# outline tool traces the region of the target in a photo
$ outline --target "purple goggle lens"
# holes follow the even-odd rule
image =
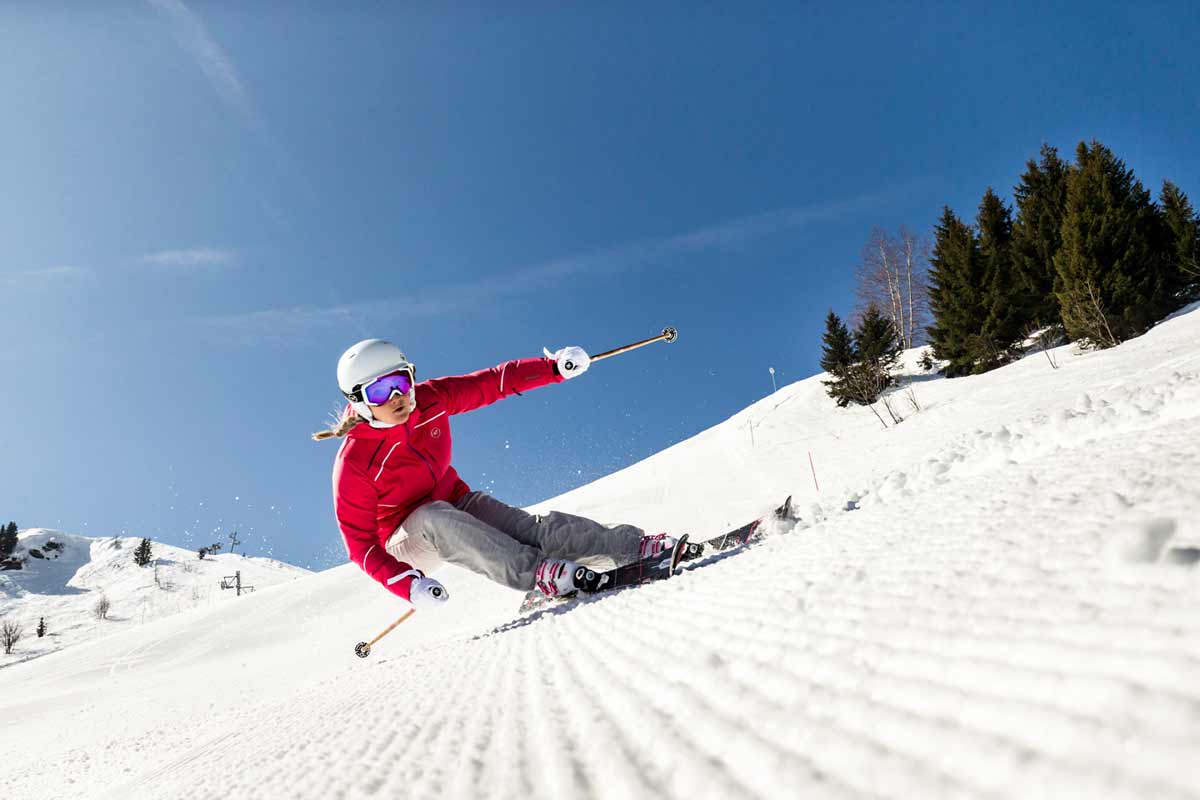
[[[412,387],[412,376],[407,370],[402,370],[379,377],[363,387],[363,397],[368,405],[382,405],[388,402],[395,392],[406,395]]]

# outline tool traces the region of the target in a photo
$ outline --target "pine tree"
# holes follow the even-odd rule
[[[1017,322],[1022,330],[1031,323],[1041,326],[1057,325],[1061,322],[1059,307],[1054,292],[1058,274],[1053,261],[1062,243],[1062,223],[1066,209],[1067,181],[1071,166],[1059,158],[1056,148],[1043,143],[1040,163],[1029,160],[1017,186],[1013,189],[1017,212],[1013,227],[1013,262],[1015,271],[1014,282],[1022,296],[1017,305],[1025,318]]]
[[[39,624],[36,631],[38,638],[44,637],[47,631],[46,625],[45,624],[44,617],[39,618]]]
[[[832,376],[832,380],[823,381],[829,396],[835,399],[839,407],[845,407],[852,403],[867,405],[874,403],[884,391],[894,383],[892,373],[902,352],[901,338],[892,320],[883,314],[875,304],[870,304],[852,335],[832,310],[827,317],[821,366]]]
[[[1170,283],[1163,250],[1164,226],[1148,193],[1123,162],[1099,142],[1093,141],[1090,146],[1081,142],[1077,149],[1077,165],[1068,179],[1067,211],[1064,219],[1062,247],[1054,259],[1061,281],[1056,292],[1068,336],[1094,346],[1108,347],[1144,332],[1171,308]]]
[[[962,222],[947,205],[935,229],[935,243],[930,264],[929,300],[934,323],[927,329],[935,358],[949,362],[943,371],[949,378],[967,374],[975,369],[975,347],[984,317],[979,248],[973,230]]]
[[[850,365],[845,382],[851,401],[864,405],[870,405],[877,401],[884,391],[895,383],[892,372],[898,361],[903,348],[899,334],[890,318],[883,315],[877,306],[871,304],[854,331],[854,348],[857,355],[856,363]]]
[[[982,302],[985,314],[979,335],[971,348],[977,357],[975,371],[982,372],[1005,363],[1021,339],[1025,316],[1021,308],[1023,298],[1020,283],[1014,269],[1012,254],[1013,223],[1010,210],[989,186],[980,204],[976,226],[979,237],[979,251],[984,295]]]
[[[138,546],[135,550],[134,555],[135,564],[139,566],[145,566],[149,564],[153,558],[151,541],[147,538],[143,538]]]
[[[5,525],[0,527],[0,558],[8,558],[15,549],[18,543],[18,529],[15,522],[10,521]]]
[[[839,407],[846,407],[851,401],[845,382],[849,369],[857,358],[851,334],[840,318],[831,309],[826,320],[826,330],[822,340],[822,357],[820,361],[821,368],[831,375],[832,380],[822,381],[829,396],[835,399]]]
[[[1187,197],[1176,185],[1169,181],[1164,181],[1160,197],[1160,204],[1167,240],[1165,244],[1167,256],[1170,287],[1170,292],[1174,299],[1174,305],[1180,305],[1200,297],[1200,222]]]
[[[854,334],[854,341],[859,363],[864,365],[878,377],[877,382],[882,390],[892,385],[894,381],[891,373],[898,363],[902,350],[902,346],[899,334],[891,320],[883,315],[876,306],[869,306]]]

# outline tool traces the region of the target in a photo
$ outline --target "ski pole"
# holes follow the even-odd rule
[[[591,362],[597,361],[633,350],[658,341],[665,341],[672,344],[678,337],[677,329],[670,327],[665,327],[660,335],[626,345],[594,355],[590,357]],[[573,362],[569,361],[564,365],[568,371],[574,368]]]
[[[377,636],[369,642],[360,642],[355,647],[355,653],[361,658],[366,658],[370,653],[372,646],[411,616],[415,611],[415,609],[410,609],[403,615]]]

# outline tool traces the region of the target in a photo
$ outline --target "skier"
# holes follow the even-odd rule
[[[567,347],[545,357],[520,359],[469,374],[415,382],[415,367],[394,343],[372,338],[353,345],[341,356],[337,368],[338,385],[349,403],[337,425],[312,435],[315,440],[344,436],[333,467],[334,510],[350,560],[394,594],[423,609],[442,606],[450,596],[441,583],[427,574],[444,562],[454,563],[515,589],[559,596],[576,591],[576,559],[607,555],[619,564],[655,556],[674,547],[677,540],[664,534],[648,535],[634,525],[605,526],[589,519],[560,512],[534,516],[467,486],[451,464],[450,418],[528,390],[576,377],[587,370],[591,359],[580,347]]]

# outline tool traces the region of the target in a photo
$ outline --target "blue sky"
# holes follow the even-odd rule
[[[872,225],[929,230],[945,202],[969,217],[989,184],[1006,194],[1043,141],[1069,155],[1080,138],[1105,141],[1154,192],[1166,176],[1199,198],[1200,19],[1191,3],[925,4],[593,4],[238,3],[154,2],[5,3],[0,9],[4,122],[0,127],[0,412],[0,518],[95,535],[146,535],[178,545],[205,545],[237,526],[249,551],[319,568],[337,563],[343,553],[331,513],[329,474],[336,445],[308,441],[338,400],[333,368],[342,349],[374,335],[399,342],[424,376],[464,372],[571,343],[600,351],[677,326],[681,338],[599,364],[585,376],[457,419],[455,464],[470,484],[525,505],[609,473],[713,425],[771,390],[769,366],[783,384],[816,373],[824,312],[850,310],[852,269]]]

